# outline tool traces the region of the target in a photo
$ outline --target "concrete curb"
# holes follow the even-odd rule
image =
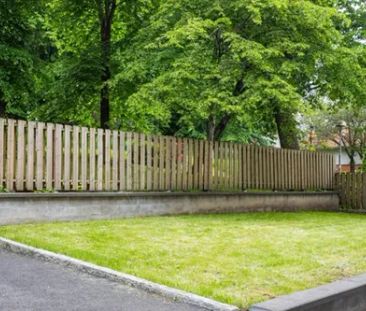
[[[299,291],[289,295],[282,296],[251,306],[249,311],[341,311],[362,311],[366,310],[366,274],[363,274],[337,281],[303,291]]]
[[[131,275],[115,271],[111,269],[99,266],[63,255],[32,247],[27,245],[3,238],[0,238],[0,248],[5,249],[20,254],[30,256],[76,269],[94,276],[104,278],[140,289],[150,293],[156,294],[172,300],[196,306],[214,311],[237,311],[240,309],[235,306],[222,303],[197,295],[162,285]]]

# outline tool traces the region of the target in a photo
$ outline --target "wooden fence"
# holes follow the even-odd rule
[[[342,208],[347,209],[366,209],[366,173],[337,173],[335,179],[335,188],[339,191],[340,197],[340,203]]]
[[[213,142],[173,137],[159,136],[48,123],[19,121],[8,119],[0,119],[0,186],[9,191],[32,191],[36,190],[81,191],[198,191],[204,190],[227,191],[239,191],[247,189],[286,190],[332,189],[335,165],[331,154],[289,150],[225,142]]]

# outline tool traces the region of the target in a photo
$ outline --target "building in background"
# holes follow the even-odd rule
[[[335,135],[330,139],[323,140],[319,140],[317,136],[316,132],[313,127],[308,133],[307,139],[303,143],[304,148],[308,150],[320,151],[329,152],[333,154],[335,159],[336,167],[337,171],[347,172],[351,172],[351,161],[346,149],[346,148],[350,146],[344,146],[340,139],[339,134]],[[357,152],[354,154],[355,170],[359,170],[362,164],[362,160]],[[341,142],[341,149],[339,144],[340,144]]]

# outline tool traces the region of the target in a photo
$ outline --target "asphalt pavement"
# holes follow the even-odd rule
[[[86,311],[101,310],[112,311],[116,310],[133,311],[199,311],[203,309],[181,303],[170,301],[162,297],[134,288],[101,278],[97,277],[59,265],[31,257],[13,253],[0,249],[0,311],[24,311],[29,310],[46,311],[69,310]]]

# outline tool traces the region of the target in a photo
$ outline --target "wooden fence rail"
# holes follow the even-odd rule
[[[10,191],[56,190],[61,191],[205,191],[239,191],[247,189],[282,190],[332,189],[335,165],[333,156],[329,154],[281,149],[225,142],[217,142],[107,130],[66,125],[6,119],[0,119],[0,186]]]
[[[335,188],[339,191],[341,207],[345,209],[366,209],[366,173],[337,173],[335,179]]]

